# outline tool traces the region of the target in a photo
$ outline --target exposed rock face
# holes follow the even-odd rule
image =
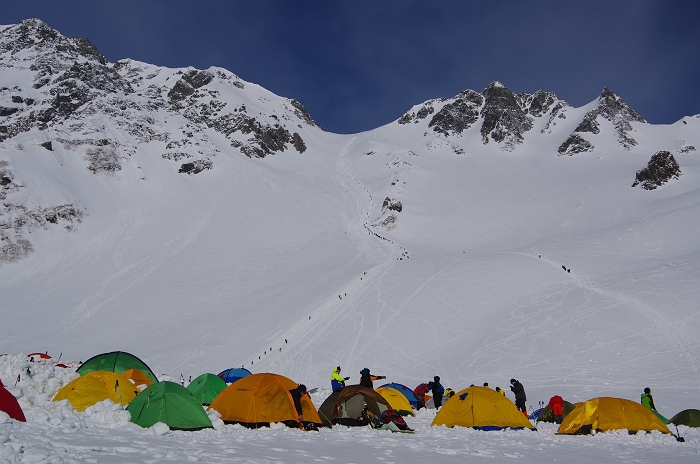
[[[584,151],[591,151],[595,148],[590,142],[586,142],[589,146],[584,150],[584,145],[572,143],[572,136],[578,134],[587,133],[596,134],[600,133],[599,117],[611,122],[614,126],[618,134],[618,141],[623,148],[628,150],[633,146],[637,145],[637,141],[628,134],[633,130],[630,122],[642,122],[646,123],[646,120],[633,110],[620,98],[608,89],[604,88],[600,96],[597,106],[587,113],[572,135],[559,148],[559,153],[570,155]],[[572,151],[567,148],[573,145],[582,148],[578,151]]]
[[[307,124],[321,128],[321,127],[312,117],[301,103],[295,99],[292,99],[288,102],[295,108],[294,112],[300,119],[304,120]]]
[[[503,150],[511,151],[524,140],[524,134],[533,128],[533,119],[548,116],[550,120],[546,128],[555,125],[554,119],[557,113],[561,119],[566,117],[561,110],[569,105],[565,102],[559,101],[555,94],[551,92],[538,91],[533,94],[515,94],[499,82],[493,82],[481,94],[469,89],[450,99],[428,101],[416,111],[409,111],[397,120],[399,124],[417,123],[434,113],[428,124],[433,131],[446,136],[460,135],[482,119],[481,131],[482,143],[487,144],[491,141],[501,144]],[[436,111],[441,103],[445,103]]]
[[[169,159],[180,163],[180,172],[194,174],[213,168],[212,158],[216,156],[245,156],[261,158],[293,148],[300,152],[308,150],[302,136],[310,126],[319,127],[299,101],[278,97],[260,88],[249,88],[234,74],[220,68],[174,70],[128,60],[111,63],[87,40],[65,37],[38,19],[31,19],[0,30],[0,67],[17,71],[25,85],[0,86],[0,143],[7,142],[17,135],[43,131],[30,146],[49,150],[54,161],[61,164],[66,158],[75,157],[92,175],[135,176],[146,181],[145,172],[135,164],[124,170],[126,164],[133,163],[141,145],[151,145],[166,168]],[[33,248],[27,234],[35,227],[47,228],[62,225],[67,230],[73,230],[86,212],[78,205],[37,205],[26,199],[31,195],[7,163],[3,164],[0,171],[0,261],[12,261],[27,256]],[[255,112],[247,108],[241,101],[254,102]],[[230,142],[221,146],[221,135]]]
[[[483,122],[481,130],[482,140],[484,144],[488,143],[489,137],[497,142],[504,142],[505,149],[512,150],[516,144],[522,143],[524,133],[533,128],[532,120],[520,106],[514,93],[498,82],[493,82],[483,92],[485,100],[481,115]]]
[[[519,101],[519,105],[527,115],[529,114],[535,117],[540,117],[548,113],[551,107],[558,102],[557,96],[552,92],[547,92],[539,90],[532,94],[518,94],[517,97]]]
[[[452,102],[444,105],[442,109],[433,116],[428,125],[436,132],[446,135],[460,134],[466,130],[478,120],[479,116],[479,110],[482,105],[484,100],[483,96],[471,90],[465,90],[455,97]],[[425,107],[418,111],[417,117],[422,119],[423,114],[426,118],[430,111],[424,110]]]
[[[213,164],[212,164],[211,160],[206,159],[204,160],[198,160],[188,163],[183,163],[178,171],[180,173],[185,173],[189,175],[197,174],[203,171],[212,169]]]
[[[673,156],[669,151],[660,151],[652,156],[647,166],[636,173],[636,177],[632,187],[640,185],[647,190],[653,190],[663,185],[672,179],[677,179],[682,174],[679,165]]]
[[[578,153],[593,151],[594,147],[592,144],[577,133],[572,133],[562,145],[558,149],[559,156],[565,155],[572,156]]]
[[[394,198],[386,197],[383,203],[383,204],[382,208],[400,212],[402,211],[402,205],[400,201]]]

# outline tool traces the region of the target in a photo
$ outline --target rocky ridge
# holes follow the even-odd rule
[[[575,130],[558,149],[560,155],[572,155],[583,152],[588,152],[594,149],[593,144],[581,135],[586,133],[595,134],[600,134],[600,119],[611,122],[616,130],[619,144],[626,150],[637,145],[637,141],[628,134],[633,131],[632,122],[646,123],[645,119],[627,105],[623,100],[608,89],[604,88],[598,100],[596,107],[587,113]]]
[[[57,162],[65,157],[76,159],[92,174],[114,176],[122,173],[142,145],[160,146],[165,169],[171,161],[186,161],[171,170],[190,175],[213,169],[214,157],[237,152],[249,157],[261,158],[291,150],[305,152],[304,131],[321,128],[298,100],[279,97],[254,85],[249,85],[230,72],[219,68],[204,70],[163,68],[126,59],[111,64],[88,39],[65,37],[39,19],[29,19],[0,31],[0,68],[5,76],[12,76],[11,82],[26,82],[26,85],[0,85],[0,149],[24,150],[30,148],[17,139],[35,140],[36,145],[54,153]],[[33,229],[61,225],[72,231],[88,212],[78,203],[29,207],[15,196],[28,188],[16,176],[10,162],[0,158],[2,179],[0,186],[0,261],[13,261],[27,255],[33,249],[26,236]],[[230,146],[222,146],[214,140],[217,134],[228,140]],[[139,180],[147,180],[144,173]]]

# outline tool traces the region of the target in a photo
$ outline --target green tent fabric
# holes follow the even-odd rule
[[[694,409],[688,409],[678,413],[669,420],[669,423],[676,425],[684,425],[690,427],[700,427],[700,410]]]
[[[105,353],[92,357],[85,362],[76,370],[81,376],[94,371],[106,371],[120,374],[130,369],[138,369],[154,383],[158,383],[158,379],[153,372],[145,363],[135,356],[125,352],[117,351]]]
[[[669,423],[669,420],[659,413],[655,411],[651,411],[663,422],[661,423],[665,424],[665,425]]]
[[[208,405],[228,386],[226,382],[218,376],[210,373],[206,373],[199,376],[192,381],[187,387],[194,397],[200,401],[202,405]]]
[[[152,385],[139,393],[133,401],[128,405],[127,409],[131,414],[131,421],[143,427],[150,427],[159,422],[163,422],[173,430],[199,430],[205,428],[211,428],[212,424],[201,404],[185,387],[173,382],[164,381]]]
[[[545,406],[540,413],[537,418],[537,422],[542,422],[555,423],[554,416],[551,409],[547,406]],[[564,401],[563,415],[564,419],[575,407],[575,405],[567,401]]]

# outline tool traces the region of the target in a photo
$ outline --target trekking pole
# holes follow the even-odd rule
[[[677,434],[675,436],[678,442],[685,442],[684,438],[680,436],[680,433],[679,433],[677,424],[674,424],[676,428]]]
[[[62,356],[62,352],[61,352],[58,358],[58,361],[56,362],[60,362]]]
[[[116,380],[115,381],[115,391],[119,392],[118,393],[119,398],[120,402],[120,405],[122,405],[123,410],[124,408],[123,402],[120,390],[118,389],[119,385],[119,383],[118,379]]]
[[[20,381],[20,374],[18,374],[14,387],[16,387],[18,382]]]

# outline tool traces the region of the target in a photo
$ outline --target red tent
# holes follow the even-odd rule
[[[18,421],[26,422],[26,419],[22,410],[16,399],[4,386],[0,380],[0,410],[5,412],[12,418]]]

